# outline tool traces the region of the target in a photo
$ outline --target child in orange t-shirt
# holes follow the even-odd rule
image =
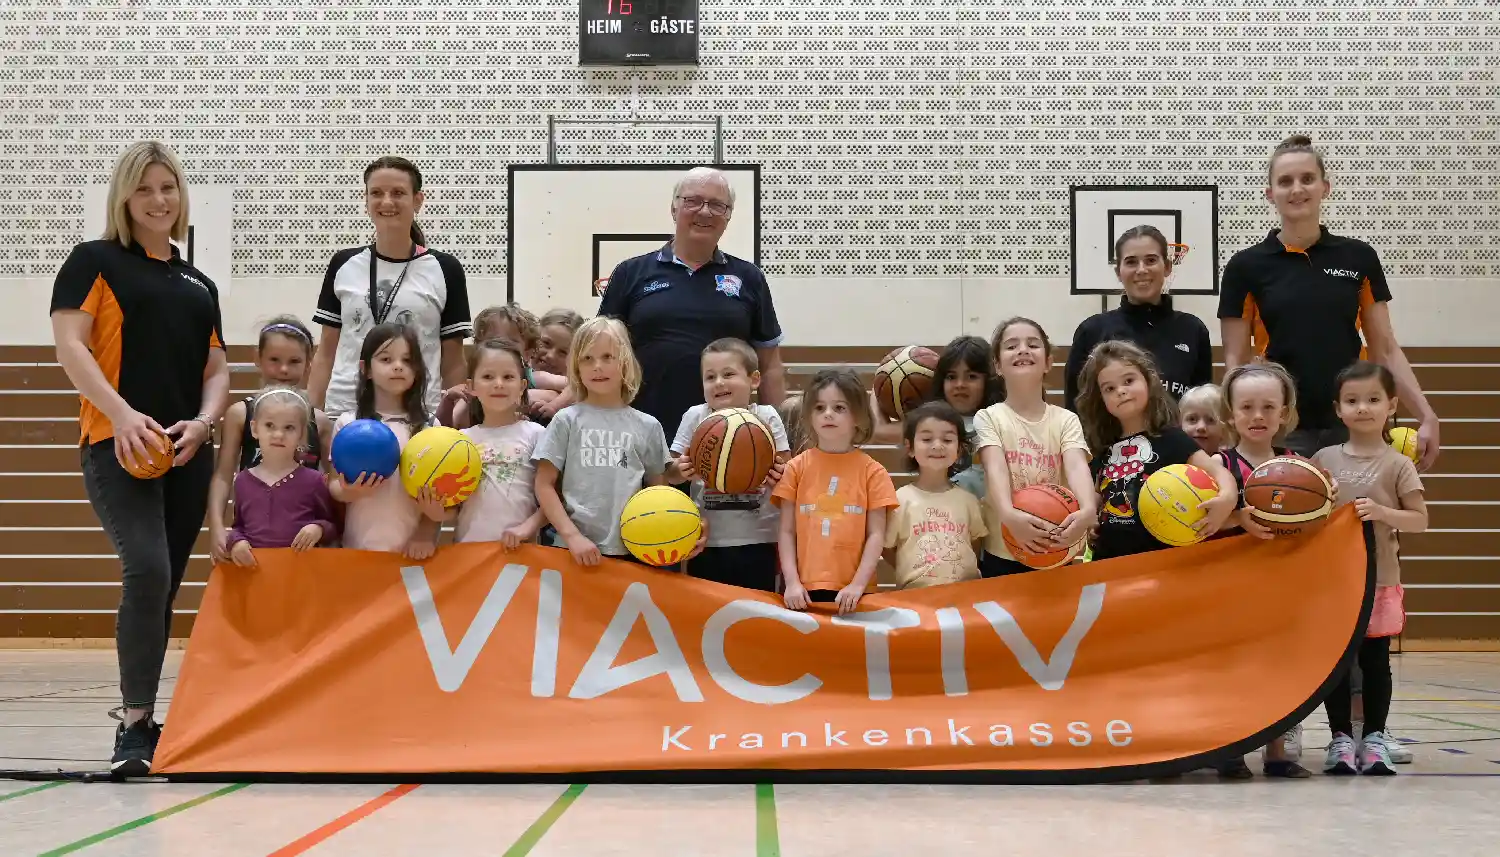
[[[810,602],[836,603],[839,614],[851,613],[872,583],[884,543],[887,511],[899,505],[891,478],[884,468],[856,447],[870,439],[874,425],[868,397],[857,374],[847,369],[819,371],[803,395],[801,421],[816,437],[816,445],[791,459],[772,496],[781,508],[779,555],[785,585],[784,600],[789,609],[804,610]]]

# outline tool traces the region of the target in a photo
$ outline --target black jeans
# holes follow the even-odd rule
[[[143,480],[129,475],[115,457],[113,439],[81,447],[82,471],[88,498],[122,563],[121,599],[117,616],[116,636],[122,698],[127,707],[149,708],[155,703],[171,625],[172,606],[205,517],[209,487],[214,467],[213,443],[205,443],[188,462],[155,479]]]

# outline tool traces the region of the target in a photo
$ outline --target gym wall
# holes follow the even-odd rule
[[[1273,225],[1262,173],[1270,146],[1292,131],[1309,132],[1327,150],[1334,183],[1329,226],[1373,241],[1386,261],[1398,302],[1397,331],[1409,345],[1486,345],[1495,342],[1488,312],[1500,293],[1500,67],[1495,64],[1500,8],[1483,0],[1437,0],[1411,5],[1310,1],[1283,8],[1260,2],[1110,4],[893,0],[703,0],[702,66],[692,70],[579,69],[576,57],[577,5],[570,2],[93,3],[64,5],[14,0],[0,6],[0,285],[12,302],[0,321],[0,343],[45,343],[47,297],[56,267],[83,233],[85,188],[105,182],[114,157],[128,141],[157,137],[178,148],[194,185],[232,188],[233,282],[225,285],[228,338],[247,343],[257,318],[277,310],[310,315],[329,254],[369,239],[357,183],[367,161],[393,151],[417,160],[429,177],[424,227],[467,265],[475,308],[505,298],[506,165],[544,160],[547,118],[724,118],[724,160],[763,165],[762,256],[793,344],[850,344],[943,340],[1018,311],[1036,316],[1061,340],[1101,299],[1069,296],[1069,184],[1218,184],[1221,263]],[[710,128],[570,126],[558,138],[562,162],[710,161]],[[641,232],[669,229],[665,200],[641,200]],[[1107,262],[1085,259],[1079,277],[1108,283]],[[1194,297],[1184,304],[1210,318],[1214,300]]]

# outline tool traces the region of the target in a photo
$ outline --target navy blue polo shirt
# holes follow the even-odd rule
[[[1256,352],[1285,366],[1296,381],[1300,427],[1323,430],[1340,426],[1334,407],[1336,377],[1342,370],[1365,355],[1361,321],[1364,310],[1375,303],[1391,301],[1391,294],[1376,250],[1363,241],[1333,234],[1323,227],[1319,239],[1306,249],[1285,246],[1274,229],[1264,241],[1235,253],[1224,268],[1218,317],[1249,320]]]
[[[704,402],[700,368],[701,351],[713,340],[729,337],[742,339],[758,349],[778,346],[783,336],[765,277],[757,265],[716,250],[712,260],[695,271],[676,257],[670,242],[657,251],[622,261],[612,272],[597,314],[618,318],[627,326],[643,375],[642,387],[632,406],[658,419],[668,439],[674,436],[684,411]]]

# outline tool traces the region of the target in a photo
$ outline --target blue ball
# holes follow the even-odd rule
[[[372,419],[359,419],[351,422],[335,435],[330,454],[333,467],[346,481],[351,483],[357,480],[362,473],[388,478],[395,473],[399,465],[401,450],[399,440],[393,431],[381,421]]]

